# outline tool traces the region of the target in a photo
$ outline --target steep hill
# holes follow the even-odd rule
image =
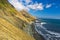
[[[35,18],[29,14],[28,13],[28,12],[24,11],[26,10],[23,10],[19,12],[16,10],[15,9],[7,0],[0,0],[0,40],[4,40],[2,39],[7,40],[36,40],[28,34],[25,34],[27,33],[23,30],[26,29],[29,25]]]

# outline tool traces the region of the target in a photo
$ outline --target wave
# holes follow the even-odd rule
[[[41,22],[41,25],[46,24],[48,23],[45,22]]]
[[[60,33],[49,31],[47,31],[51,34],[56,36],[54,37],[60,37]]]
[[[47,30],[44,26],[41,26],[41,27],[49,33],[56,36],[56,37],[60,37],[60,33],[55,32]],[[46,22],[42,22],[42,24],[40,25],[48,24]]]
[[[36,31],[43,36],[44,36],[45,39],[47,37],[45,36],[53,37],[51,36],[56,37],[60,37],[60,33],[55,32],[48,30],[47,31],[47,27],[46,29],[43,25],[48,23],[44,22],[41,22],[41,24],[39,28],[42,28],[42,30],[38,30],[35,26]],[[46,33],[45,35],[42,31],[43,29],[45,33],[46,31]]]

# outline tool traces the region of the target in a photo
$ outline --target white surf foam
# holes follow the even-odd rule
[[[48,23],[45,22],[41,22],[41,25],[46,24]]]
[[[38,28],[37,30],[35,26],[36,31],[40,34],[45,38],[48,38],[45,40],[47,40],[52,37],[52,36],[55,37],[59,37],[60,39],[60,33],[55,32],[48,30],[47,31],[47,27],[46,29],[43,25],[48,23],[45,22],[41,22],[41,26],[39,23],[40,26],[37,27],[40,27],[48,33],[46,34],[42,34],[44,33],[40,30],[39,32]],[[48,36],[49,38],[45,37]],[[51,35],[50,36],[50,34],[51,34]]]
[[[55,32],[47,30],[43,25],[48,23],[44,22],[42,22],[41,24],[41,28],[42,28],[49,33],[53,35],[56,35],[56,37],[60,37],[60,33]]]
[[[53,35],[56,35],[56,37],[60,37],[60,33],[49,31],[47,32]]]

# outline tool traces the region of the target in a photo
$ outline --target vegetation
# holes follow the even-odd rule
[[[28,34],[25,34],[27,33],[23,30],[27,29],[27,28],[29,25],[35,18],[29,14],[27,14],[29,13],[24,10],[20,11],[21,12],[16,11],[14,7],[6,0],[0,0],[0,40],[36,40]]]

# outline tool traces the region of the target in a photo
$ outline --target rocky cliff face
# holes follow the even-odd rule
[[[35,18],[29,14],[27,14],[29,13],[24,10],[22,10],[19,12],[16,10],[15,9],[7,0],[0,0],[0,39],[3,40],[1,39],[8,40],[34,40],[34,38],[27,34],[26,33],[24,30],[28,27],[28,26]]]

